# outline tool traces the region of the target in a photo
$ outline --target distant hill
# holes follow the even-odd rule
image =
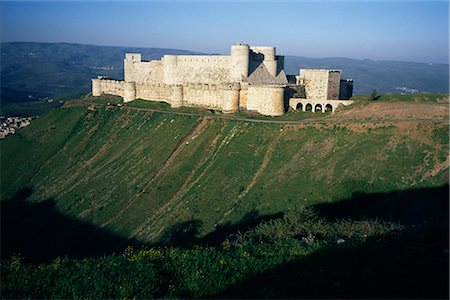
[[[60,43],[37,43],[20,42],[16,43],[0,43],[1,55],[1,87],[2,103],[33,101],[39,98],[64,96],[64,95],[89,92],[91,87],[90,79],[100,75],[108,76],[119,79],[123,78],[123,62],[124,54],[128,52],[135,52],[142,53],[144,59],[158,59],[165,54],[191,54],[195,52],[183,50],[152,48],[113,47]]]
[[[342,78],[354,78],[354,94],[365,94],[370,93],[374,88],[380,93],[448,93],[449,79],[448,68],[449,70],[449,64],[433,64],[398,61],[377,61],[366,59],[362,60],[346,58],[309,58],[293,56],[285,56],[285,69],[288,74],[298,74],[300,68],[315,68],[338,69],[342,70]]]
[[[184,50],[153,48],[114,47],[60,43],[42,43],[19,42],[0,44],[1,54],[1,104],[32,101],[47,97],[59,97],[74,94],[86,93],[90,91],[90,79],[99,75],[103,75],[119,79],[123,78],[123,60],[125,52],[140,52],[146,60],[158,59],[165,54],[194,54],[195,52]],[[308,58],[293,56],[287,56],[285,60],[285,67],[288,74],[298,74],[299,68],[321,68],[342,69],[343,77],[355,79],[354,94],[369,93],[375,88],[380,93],[400,93],[402,88],[406,91],[412,91],[436,93],[448,93],[448,65],[407,62],[360,60],[344,58]]]

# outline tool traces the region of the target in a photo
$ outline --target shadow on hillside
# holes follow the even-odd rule
[[[115,252],[122,253],[123,249],[119,245],[128,245],[141,246],[137,241],[124,239],[105,230],[71,217],[61,214],[55,207],[56,201],[50,198],[40,202],[32,203],[25,201],[32,193],[32,189],[24,188],[8,201],[1,202],[1,256],[3,260],[17,253],[29,262],[37,263],[49,261],[56,257],[82,258],[110,254]]]
[[[341,298],[362,299],[380,299],[384,298],[397,299],[434,299],[449,299],[449,260],[448,253],[444,249],[448,245],[442,242],[443,234],[433,233],[424,234],[418,231],[410,231],[401,234],[370,239],[364,243],[331,246],[308,256],[280,265],[269,271],[251,276],[215,295],[210,295],[209,298],[247,299],[254,298],[292,298],[297,299],[306,298],[337,299]]]
[[[280,213],[267,215],[260,215],[259,211],[253,210],[244,215],[244,216],[238,223],[234,224],[228,222],[222,225],[218,225],[215,230],[205,236],[201,239],[201,243],[214,245],[223,242],[227,238],[232,242],[236,242],[236,234],[245,232],[258,225],[263,222],[265,222],[274,219],[282,218],[284,214]]]
[[[324,203],[313,206],[320,215],[329,219],[342,219],[342,218],[355,220],[366,219],[379,219],[387,221],[398,222],[405,225],[420,225],[430,227],[449,228],[449,185],[447,184],[441,187],[433,188],[412,189],[387,193],[381,193],[367,194],[360,192],[353,193],[352,198],[330,203]]]
[[[332,203],[314,206],[320,215],[332,219],[376,219],[397,222],[406,225],[414,225],[397,234],[370,238],[365,242],[334,244],[309,256],[286,263],[266,272],[249,277],[219,293],[209,297],[216,298],[387,298],[418,298],[429,299],[433,298],[448,299],[449,295],[449,197],[449,185],[435,188],[414,189],[389,193],[371,194],[356,193],[353,198]]]
[[[198,243],[198,236],[200,232],[203,222],[199,220],[192,220],[178,223],[166,230],[164,232],[159,239],[159,242],[155,246],[171,246],[186,247],[190,247]]]
[[[156,246],[168,246],[166,245],[181,247],[190,247],[194,245],[217,245],[224,241],[227,237],[233,242],[237,232],[244,232],[252,228],[265,221],[280,218],[284,215],[281,213],[269,215],[260,215],[257,210],[252,210],[244,215],[244,216],[237,224],[225,223],[226,224],[216,226],[215,230],[208,234],[200,238],[200,233],[203,222],[200,220],[192,220],[178,223],[168,229],[163,233]]]
[[[196,244],[218,245],[227,238],[233,243],[237,237],[237,233],[247,231],[264,221],[281,218],[283,214],[262,215],[256,210],[249,212],[236,224],[227,223],[216,227],[214,231],[203,237],[199,237],[202,226],[202,220],[193,220],[177,224],[165,231],[157,245],[150,245],[131,239],[123,238],[106,230],[72,217],[61,214],[55,207],[55,200],[49,199],[40,202],[32,203],[26,201],[33,191],[29,188],[25,188],[15,195],[13,199],[1,203],[1,259],[10,257],[13,253],[20,254],[28,261],[35,262],[45,262],[57,257],[82,258],[114,253],[122,253],[126,246],[131,245],[137,248],[145,246],[169,246],[190,247]],[[414,224],[423,229],[448,232],[449,217],[448,185],[438,188],[414,189],[389,193],[371,194],[355,193],[353,198],[333,203],[321,204],[314,207],[320,215],[332,219],[336,218],[367,219],[379,219],[397,222],[408,225]],[[448,236],[440,236],[441,241],[448,245]]]
[[[449,186],[445,185],[441,187],[431,188],[413,189],[388,193],[382,193],[366,194],[361,192],[354,193],[352,198],[330,203],[318,204],[312,207],[320,216],[330,220],[339,219],[366,220],[375,219],[407,225],[416,225],[422,228],[431,229],[449,229]],[[232,242],[236,238],[236,234],[245,232],[263,222],[284,217],[282,213],[267,215],[262,215],[256,210],[252,210],[243,217],[239,222],[234,224],[228,223],[216,227],[214,231],[200,238],[200,232],[203,224],[201,220],[192,220],[175,224],[164,232],[156,246],[166,245],[184,247],[189,247],[200,244],[218,245],[227,238]]]

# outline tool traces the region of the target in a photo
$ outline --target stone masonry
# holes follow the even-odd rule
[[[296,83],[288,83],[287,77],[284,71],[284,57],[276,55],[276,47],[255,47],[244,44],[236,44],[231,47],[231,55],[164,55],[160,60],[142,61],[141,54],[133,53],[126,53],[124,61],[124,80],[120,81],[101,77],[92,80],[92,96],[98,96],[103,93],[117,95],[123,97],[124,102],[140,99],[167,102],[173,107],[187,106],[208,108],[228,112],[234,112],[240,109],[254,110],[264,115],[277,116],[284,114],[288,96],[287,90],[294,85],[304,84],[307,96],[319,97],[323,99],[339,99],[339,89],[340,71],[320,70],[316,72],[301,70]]]

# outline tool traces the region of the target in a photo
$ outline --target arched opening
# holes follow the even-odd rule
[[[315,107],[315,112],[321,112],[322,110],[322,105],[320,104],[316,104]]]
[[[312,106],[309,102],[307,105],[306,103],[305,110],[306,111],[312,111]]]
[[[325,112],[328,112],[326,113],[331,112],[333,111],[333,108],[331,104],[327,104],[325,107]]]
[[[298,103],[296,106],[296,110],[302,110],[303,108],[303,104],[302,103]]]

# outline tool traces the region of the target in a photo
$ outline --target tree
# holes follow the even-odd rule
[[[376,89],[374,89],[369,96],[369,101],[374,101],[378,100],[379,96],[377,96],[377,94]]]

